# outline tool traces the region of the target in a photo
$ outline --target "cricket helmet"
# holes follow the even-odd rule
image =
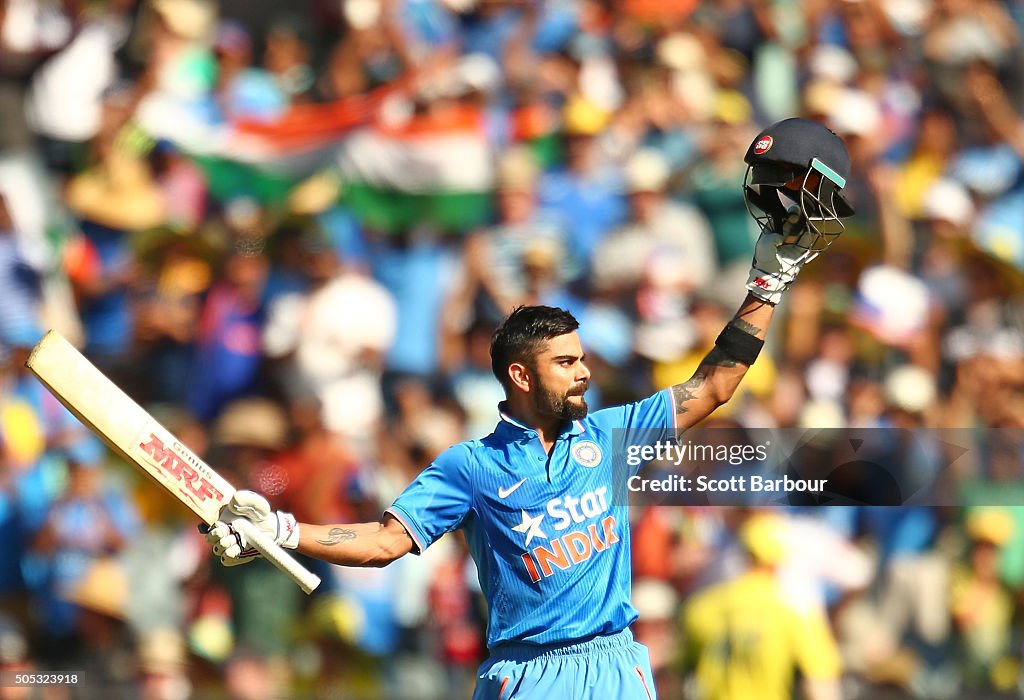
[[[832,131],[819,123],[801,118],[789,118],[776,123],[763,130],[748,147],[744,159],[748,165],[744,186],[744,196],[748,211],[761,228],[799,239],[797,245],[807,248],[812,257],[829,246],[845,229],[841,219],[854,214],[854,210],[842,193],[850,173],[850,158],[844,142]]]

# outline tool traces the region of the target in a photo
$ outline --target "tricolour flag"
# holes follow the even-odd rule
[[[170,99],[148,98],[138,113],[140,125],[152,138],[169,140],[191,156],[205,171],[213,199],[221,201],[247,195],[266,205],[281,205],[297,183],[327,168],[338,170],[342,183],[341,199],[369,229],[390,233],[399,232],[424,223],[448,232],[464,232],[489,220],[494,183],[494,159],[486,132],[483,111],[476,107],[432,105],[430,113],[398,119],[381,116],[393,110],[380,109],[397,88],[392,88],[327,104],[294,105],[275,123],[247,122],[210,126]]]

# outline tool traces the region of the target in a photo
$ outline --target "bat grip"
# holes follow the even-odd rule
[[[247,542],[283,573],[290,577],[305,593],[309,594],[319,586],[321,579],[315,574],[307,569],[276,543],[262,530],[246,518],[238,518],[232,522],[232,526],[244,536]]]

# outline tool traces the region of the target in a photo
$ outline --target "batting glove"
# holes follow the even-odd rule
[[[296,549],[299,541],[299,528],[296,519],[292,514],[281,511],[272,511],[266,499],[256,492],[245,490],[235,491],[231,500],[221,512],[221,519],[213,524],[205,534],[207,543],[211,545],[214,555],[219,557],[223,565],[230,566],[245,564],[260,556],[259,552],[250,545],[242,531],[232,525],[237,519],[246,518],[272,538],[279,546],[289,549]]]
[[[794,241],[786,243],[786,238],[781,234],[763,230],[756,243],[754,257],[747,284],[747,288],[752,295],[774,306],[780,302],[783,294],[794,281],[804,265],[818,255],[818,251],[811,250],[811,239],[815,238],[811,232],[805,232]]]

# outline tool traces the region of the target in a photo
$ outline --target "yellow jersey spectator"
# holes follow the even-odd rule
[[[740,541],[751,560],[750,568],[738,578],[714,585],[693,597],[681,612],[684,636],[681,662],[684,672],[692,676],[687,686],[695,689],[685,697],[704,700],[791,700],[796,675],[802,678],[805,697],[811,700],[834,700],[839,698],[840,655],[823,611],[798,610],[788,603],[775,571],[784,556],[786,547],[785,522],[780,516],[768,513],[754,513],[740,528]]]

